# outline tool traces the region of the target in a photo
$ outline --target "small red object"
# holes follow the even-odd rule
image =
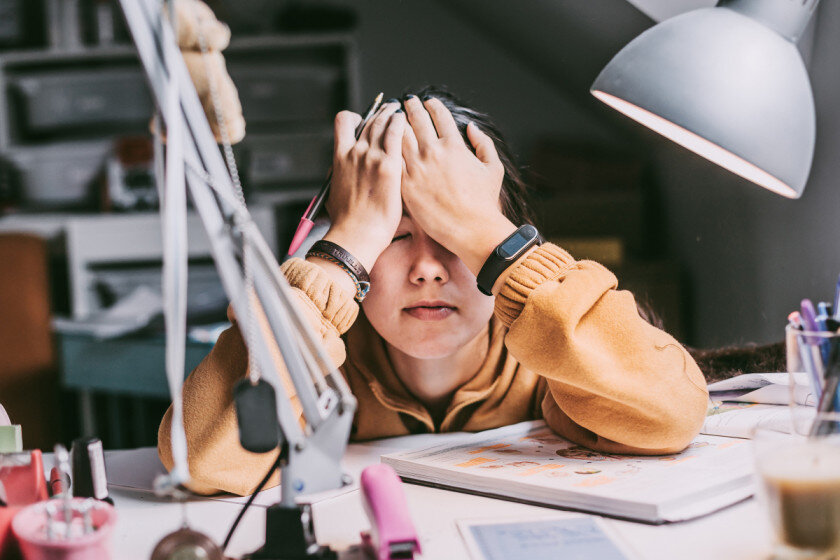
[[[65,478],[58,467],[53,467],[50,473],[49,488],[50,496],[54,497],[64,493],[66,489]]]
[[[5,490],[7,506],[25,506],[40,501],[48,499],[47,487],[45,478],[41,450],[24,451],[26,452],[0,454],[0,480]]]

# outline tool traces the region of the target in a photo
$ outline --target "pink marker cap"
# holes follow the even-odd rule
[[[288,251],[288,255],[292,255],[300,248],[304,241],[311,231],[314,225],[314,222],[304,217],[300,221],[289,247]]]

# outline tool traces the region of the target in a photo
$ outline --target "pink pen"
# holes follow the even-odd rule
[[[362,534],[363,544],[373,558],[380,560],[407,559],[414,558],[414,553],[421,553],[421,546],[415,529],[410,517],[400,479],[392,467],[384,464],[375,464],[363,470],[360,480],[365,509],[371,522],[371,532]]]
[[[300,221],[292,240],[288,251],[288,255],[294,254],[300,247],[314,226],[314,219],[322,207],[328,195],[332,176],[332,170],[329,171],[327,178],[317,194],[313,198]],[[367,123],[379,107],[382,101],[383,95],[381,91],[365,113],[363,118],[355,130],[356,139],[358,139]]]

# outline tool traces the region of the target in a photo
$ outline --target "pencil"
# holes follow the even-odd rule
[[[332,170],[331,168],[326,179],[319,191],[311,201],[299,223],[288,251],[288,255],[294,254],[300,247],[304,240],[311,230],[314,224],[313,220],[322,207],[328,195],[332,177]],[[375,113],[381,104],[383,96],[383,92],[380,92],[365,112],[361,121],[357,126],[355,130],[355,136],[357,141],[363,131],[366,124]]]

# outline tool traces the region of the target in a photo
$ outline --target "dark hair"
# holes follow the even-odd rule
[[[760,345],[752,343],[741,346],[731,346],[712,349],[698,349],[686,347],[700,368],[708,382],[717,381],[745,373],[766,372],[782,372],[787,371],[784,341],[775,343]]]
[[[493,140],[500,160],[505,171],[500,197],[503,214],[516,225],[534,224],[533,214],[528,204],[528,193],[529,189],[517,164],[514,156],[504,139],[501,131],[488,115],[467,106],[443,86],[426,86],[417,91],[405,91],[402,97],[403,101],[410,95],[414,95],[425,101],[432,97],[441,100],[453,116],[460,132],[467,146],[473,149],[466,133],[467,125],[472,122]]]

